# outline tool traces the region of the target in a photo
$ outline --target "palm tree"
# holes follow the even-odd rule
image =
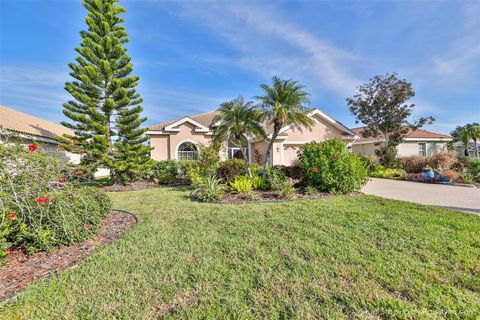
[[[458,139],[463,143],[465,150],[464,149],[464,154],[465,156],[469,156],[468,145],[471,138],[471,130],[468,129],[470,128],[460,128],[462,129],[458,130]]]
[[[285,126],[290,125],[305,126],[309,128],[313,125],[312,119],[306,115],[307,107],[306,107],[309,102],[309,93],[303,90],[304,86],[293,80],[282,80],[276,76],[272,78],[272,86],[265,84],[260,85],[264,92],[264,95],[256,97],[260,102],[264,112],[264,117],[270,122],[273,127],[273,132],[269,143],[264,162],[266,168],[270,159],[274,141],[278,136],[281,129]],[[264,177],[267,171],[264,170]]]
[[[245,101],[242,96],[231,101],[225,102],[220,105],[219,112],[213,119],[214,128],[213,133],[213,143],[218,145],[223,142],[227,141],[240,148],[241,155],[245,163],[246,169],[251,179],[253,177],[250,169],[249,162],[247,155],[244,151],[248,144],[248,138],[255,137],[255,138],[260,137],[265,138],[265,132],[262,125],[263,115],[261,111],[250,101]]]

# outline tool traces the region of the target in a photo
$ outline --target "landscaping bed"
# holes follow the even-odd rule
[[[5,258],[6,264],[0,267],[0,301],[13,295],[35,280],[49,275],[54,272],[68,268],[75,267],[79,259],[91,254],[104,244],[109,244],[120,238],[126,231],[130,229],[136,224],[137,220],[134,215],[123,211],[115,210],[101,223],[100,232],[96,238],[88,240],[66,247],[55,249],[50,253],[40,252],[28,255],[20,249],[16,249],[9,252]]]
[[[251,192],[254,194],[247,197],[245,194],[238,194],[226,193],[221,200],[220,203],[239,203],[262,202],[284,202],[288,200],[313,199],[318,199],[330,197],[333,195],[328,193],[322,192],[318,192],[314,194],[309,195],[304,193],[299,192],[295,192],[291,198],[287,199],[284,198],[275,191],[267,190],[268,191],[256,190]],[[354,194],[359,194],[357,193],[351,193]]]

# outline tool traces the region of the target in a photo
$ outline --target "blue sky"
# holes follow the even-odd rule
[[[447,133],[457,125],[480,120],[480,1],[265,1],[223,1],[120,1],[127,10],[124,16],[130,37],[128,48],[135,67],[133,72],[141,77],[139,88],[148,122],[152,124],[189,114],[215,109],[220,103],[240,95],[249,98],[259,94],[259,83],[268,83],[273,75],[297,80],[306,85],[312,99],[311,107],[317,107],[349,126],[355,126],[355,120],[346,107],[345,98],[355,93],[356,87],[378,73],[395,72],[412,83],[417,95],[412,101],[417,105],[414,116],[431,115],[438,120],[427,129]],[[84,28],[85,11],[79,1],[16,1],[0,0],[0,104],[57,122],[63,119],[61,104],[70,98],[63,89],[65,81],[69,80],[67,63],[74,61],[74,47],[80,43],[79,31]]]

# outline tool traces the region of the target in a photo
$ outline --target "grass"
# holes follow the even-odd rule
[[[0,318],[11,319],[147,319],[168,318],[191,319],[304,319],[313,318],[336,319],[475,319],[480,316],[480,217],[441,209],[367,196],[341,196],[314,201],[296,201],[280,204],[271,203],[238,205],[222,205],[191,202],[188,198],[188,190],[177,188],[160,189],[111,194],[115,207],[135,212],[141,219],[140,223],[121,240],[86,259],[78,268],[61,272],[51,278],[38,281],[3,306]]]

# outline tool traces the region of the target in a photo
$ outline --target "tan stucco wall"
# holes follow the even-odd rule
[[[337,137],[342,138],[342,132],[338,129],[334,127],[330,124],[326,122],[322,119],[316,116],[315,117],[317,121],[310,130],[306,127],[292,127],[283,134],[288,134],[288,138],[284,142],[295,141],[305,141],[309,142],[314,141],[321,141]]]
[[[151,158],[155,160],[166,160],[170,159],[169,148],[169,136],[167,135],[154,135],[150,136],[150,144],[153,149],[151,151]]]
[[[414,156],[419,155],[418,150],[418,142],[404,142],[398,145],[398,151],[397,155],[400,157],[409,156]],[[353,144],[352,149],[355,152],[362,155],[368,155],[375,156],[375,151],[378,147],[373,142],[366,144]],[[441,151],[447,150],[447,142],[429,142],[425,141],[427,150],[427,156],[431,156]]]
[[[208,145],[211,141],[211,136],[200,133],[194,131],[195,126],[189,123],[184,123],[179,126],[179,131],[175,132],[171,132],[170,135],[151,135],[150,138],[151,146],[153,149],[151,152],[151,157],[156,160],[165,160],[169,159],[174,160],[176,159],[176,155],[177,147],[183,142],[188,141],[192,142],[197,145]]]

